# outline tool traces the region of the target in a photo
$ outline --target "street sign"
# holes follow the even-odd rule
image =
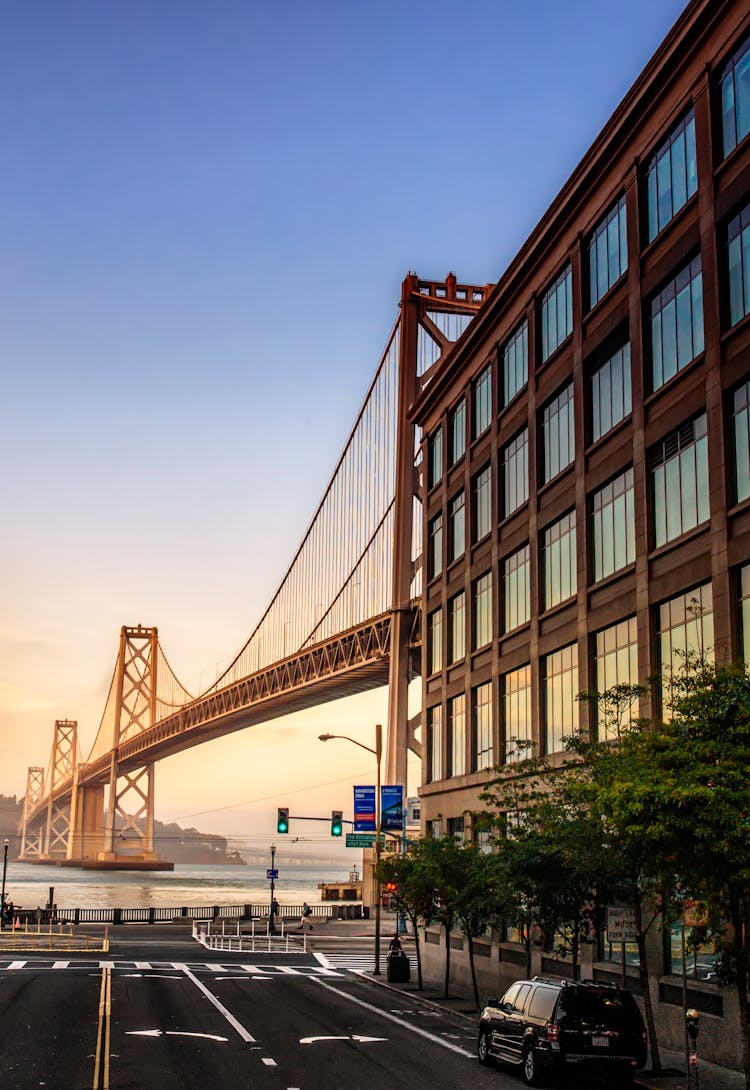
[[[628,908],[612,906],[607,906],[607,941],[613,943],[634,942],[637,938],[635,915],[634,911]]]
[[[401,785],[382,785],[381,790],[381,829],[401,831],[403,826],[403,789]]]
[[[375,833],[346,833],[346,847],[351,848],[370,847],[375,843],[376,837]]]
[[[354,832],[364,832],[376,833],[376,791],[375,786],[369,786],[354,786],[354,804],[353,808],[354,824]]]
[[[278,879],[279,875],[278,869],[272,869],[268,868],[266,872],[267,879]]]

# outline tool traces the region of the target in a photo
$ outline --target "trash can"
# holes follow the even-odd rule
[[[387,957],[387,981],[390,983],[404,983],[410,981],[410,965],[408,957],[404,952],[390,952]]]

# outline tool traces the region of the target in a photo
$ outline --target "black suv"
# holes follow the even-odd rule
[[[489,999],[481,1015],[477,1049],[480,1062],[487,1065],[495,1059],[519,1066],[525,1083],[531,1086],[543,1085],[544,1073],[576,1069],[606,1074],[608,1087],[627,1087],[632,1085],[634,1071],[646,1063],[647,1039],[643,1019],[631,993],[614,985],[589,982],[572,982],[537,976],[532,979],[516,981],[500,999]]]

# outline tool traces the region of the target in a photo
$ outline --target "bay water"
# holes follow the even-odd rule
[[[6,878],[6,898],[19,908],[33,909],[47,904],[50,886],[54,887],[54,902],[59,908],[130,907],[201,907],[207,905],[264,904],[270,900],[270,883],[266,876],[266,867],[259,865],[198,865],[176,864],[173,872],[85,871],[79,868],[32,864],[9,861]],[[281,906],[321,903],[320,882],[348,882],[350,872],[346,864],[330,866],[304,863],[277,866],[279,878],[275,880],[275,895]]]

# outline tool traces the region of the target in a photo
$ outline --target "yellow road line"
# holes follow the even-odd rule
[[[98,1019],[97,1038],[92,1090],[109,1090],[110,1044],[111,998],[111,967],[104,967],[102,971],[98,1012]]]

